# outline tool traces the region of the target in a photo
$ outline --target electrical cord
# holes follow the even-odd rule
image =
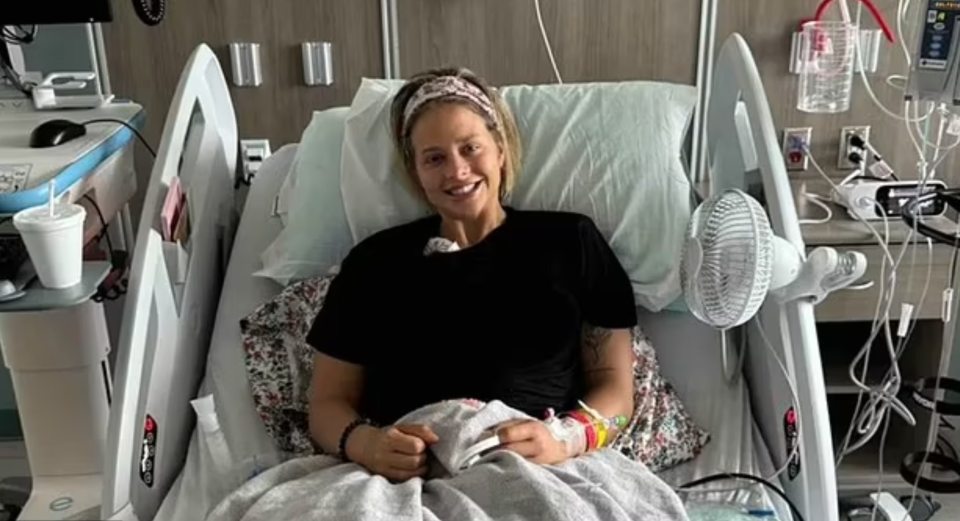
[[[29,31],[25,30],[22,25],[8,25],[0,27],[0,39],[7,43],[17,45],[30,44],[35,40],[40,27],[36,24],[32,24]]]
[[[829,222],[833,216],[833,211],[827,204],[823,202],[814,194],[805,193],[803,194],[807,201],[819,207],[825,211],[825,217],[818,219],[800,219],[799,224],[823,224]]]
[[[99,206],[93,198],[88,194],[84,194],[83,198],[90,202],[94,208],[98,216],[98,218],[101,224],[101,233],[98,239],[106,237],[106,239],[112,266],[114,264],[113,259],[113,246],[108,231],[108,224],[105,219]]]
[[[28,97],[31,97],[31,91],[35,84],[31,82],[23,82],[18,73],[13,69],[12,60],[6,45],[0,43],[0,76],[7,78],[14,87]]]
[[[111,280],[108,274],[108,278],[104,283],[105,287],[98,288],[97,294],[93,297],[94,301],[99,302],[106,300],[115,300],[127,293],[126,280],[122,279],[122,275],[126,268],[125,264],[127,257],[124,255],[118,259],[118,253],[113,247],[112,241],[109,235],[109,225],[106,221],[100,208],[96,201],[88,194],[81,196],[88,201],[94,208],[96,212],[102,228],[98,240],[105,238],[107,243],[109,261],[111,265],[111,273],[119,273],[116,279]]]
[[[119,119],[109,118],[99,118],[90,120],[79,123],[84,126],[95,123],[111,122],[120,124],[132,131],[154,159],[156,158],[156,152],[138,130],[127,122]]]
[[[540,5],[540,0],[534,0],[536,15],[543,42],[553,69],[558,84],[563,84],[563,81],[561,77],[547,33],[545,27],[542,16]]]

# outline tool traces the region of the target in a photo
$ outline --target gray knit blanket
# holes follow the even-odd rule
[[[451,400],[423,407],[402,418],[398,423],[425,423],[437,433],[441,441],[431,446],[429,475],[397,483],[369,473],[363,467],[327,456],[312,456],[287,461],[257,476],[227,496],[207,517],[208,521],[327,520],[393,521],[530,520],[557,521],[688,521],[681,499],[645,466],[611,450],[600,450],[554,465],[537,465],[510,451],[493,449],[463,468],[464,455],[495,426],[505,421],[528,416],[497,401],[483,403],[473,400]]]

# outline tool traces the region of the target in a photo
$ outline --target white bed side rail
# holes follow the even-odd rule
[[[111,409],[107,443],[110,448],[104,466],[102,517],[106,519],[152,519],[184,460],[194,419],[190,403],[201,380],[222,281],[223,272],[234,229],[229,221],[233,215],[238,133],[229,90],[215,55],[206,45],[200,45],[191,55],[182,74],[167,115],[157,157],[147,186],[132,263],[130,284],[119,341],[114,400]],[[178,176],[186,194],[190,225],[190,237],[182,244],[188,260],[179,270],[172,268],[168,249],[176,244],[163,242],[160,232],[160,211],[173,178]],[[157,427],[153,446],[145,441],[146,425]]]
[[[713,194],[729,188],[739,188],[758,196],[768,211],[774,232],[789,241],[802,253],[805,248],[773,120],[761,80],[747,42],[735,32],[725,42],[718,57],[712,83],[707,119],[709,142],[707,148]],[[839,520],[833,450],[822,367],[812,303],[797,301],[782,305],[768,299],[759,313],[767,337],[796,384],[801,425],[801,433],[798,466],[791,469],[779,479],[785,490],[807,519],[834,521]],[[750,323],[746,371],[756,418],[778,468],[785,463],[790,452],[785,425],[793,399],[776,361],[763,342],[755,320]],[[751,179],[758,171],[760,179]]]

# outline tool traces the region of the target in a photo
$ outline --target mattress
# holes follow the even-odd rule
[[[212,397],[226,447],[212,445],[221,439],[217,434],[194,429],[184,466],[160,507],[156,520],[201,519],[227,492],[257,471],[276,462],[280,456],[256,413],[246,376],[239,321],[262,303],[276,295],[282,288],[271,280],[251,276],[260,266],[260,254],[282,229],[280,217],[272,215],[275,199],[295,157],[296,145],[288,145],[279,149],[263,163],[247,195],[226,274],[211,341],[206,370],[198,395]],[[224,458],[224,448],[230,456]]]
[[[296,152],[296,145],[288,145],[280,149],[263,163],[247,197],[225,279],[208,358],[207,371],[198,396],[212,396],[221,428],[217,433],[193,431],[185,465],[162,504],[157,516],[158,520],[199,519],[231,490],[250,476],[282,459],[265,431],[255,411],[246,376],[238,321],[282,289],[272,280],[251,276],[260,266],[260,254],[282,229],[280,217],[272,215],[275,198],[289,170]],[[677,391],[691,415],[711,433],[711,441],[697,458],[660,474],[667,483],[676,486],[707,475],[723,472],[741,472],[766,477],[774,473],[770,456],[751,416],[748,390],[743,379],[732,385],[724,383],[721,371],[718,333],[687,314],[668,312],[653,314],[640,311],[640,322],[656,348],[663,373]],[[689,495],[690,500],[750,501],[753,497],[750,492]],[[763,493],[762,502],[769,504],[769,495]],[[728,488],[731,483],[722,483],[714,487]],[[222,457],[224,449],[230,456]]]

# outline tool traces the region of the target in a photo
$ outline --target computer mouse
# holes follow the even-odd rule
[[[32,130],[30,138],[30,147],[35,148],[44,148],[57,146],[70,141],[86,134],[86,129],[83,125],[70,121],[62,119],[52,119],[44,122]]]

